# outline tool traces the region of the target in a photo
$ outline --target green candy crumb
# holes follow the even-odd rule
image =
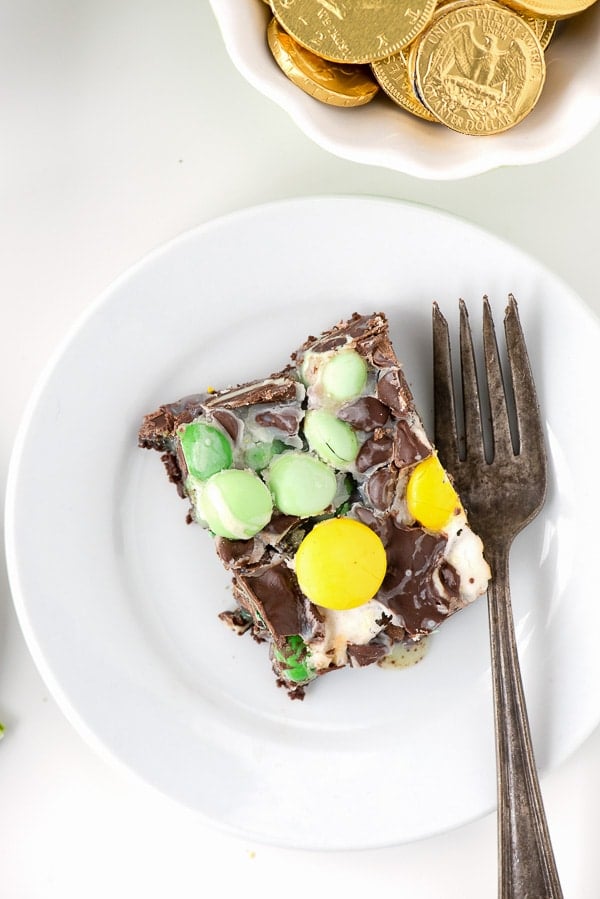
[[[295,683],[302,683],[311,680],[316,676],[314,669],[310,663],[310,653],[300,634],[286,637],[286,651],[284,652],[274,646],[274,655],[277,661],[286,668],[281,672],[287,679]]]
[[[271,445],[267,443],[259,443],[251,446],[246,450],[245,457],[245,461],[248,467],[256,471],[259,471],[267,467],[272,457]]]
[[[340,496],[341,504],[336,510],[336,515],[339,517],[347,514],[352,504],[352,495],[355,488],[355,483],[353,478],[349,475],[344,480],[342,487],[346,494],[345,499]]]
[[[274,455],[278,455],[288,448],[284,442],[276,438],[272,443],[268,443],[262,442],[251,445],[245,452],[245,461],[247,466],[256,471],[260,471],[267,467]]]

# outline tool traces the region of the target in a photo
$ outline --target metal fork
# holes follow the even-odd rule
[[[512,383],[511,393],[505,387],[492,315],[487,296],[483,301],[483,351],[487,388],[487,405],[483,389],[479,389],[473,342],[466,304],[460,300],[460,348],[464,428],[459,431],[454,393],[448,324],[435,303],[433,313],[435,442],[443,465],[451,475],[469,516],[470,523],[483,540],[486,558],[492,571],[488,600],[495,720],[498,804],[498,870],[500,899],[558,899],[563,896],[551,843],[535,763],[517,651],[509,588],[509,551],[514,538],[541,511],[546,495],[547,465],[542,424],[533,377],[515,299],[510,294],[504,322],[508,362]],[[490,434],[481,423],[489,418]]]

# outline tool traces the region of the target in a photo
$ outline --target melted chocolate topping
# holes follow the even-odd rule
[[[358,430],[369,432],[385,425],[389,419],[390,411],[389,407],[376,398],[371,396],[366,396],[358,399],[343,406],[337,414],[337,417],[344,421],[349,423]]]
[[[397,422],[394,437],[393,457],[394,462],[398,468],[404,468],[412,465],[431,455],[431,447],[420,439],[413,431],[409,423],[405,419],[401,419]]]
[[[365,508],[356,507],[355,513],[359,519],[372,528],[380,536],[385,548],[388,562],[385,578],[375,598],[392,611],[411,638],[432,632],[449,615],[450,604],[455,605],[459,585],[458,578],[453,568],[454,579],[446,574],[444,583],[449,597],[442,597],[435,585],[435,574],[449,567],[443,556],[447,540],[444,535],[435,535],[415,525],[411,527],[399,526],[389,517],[378,518]]]
[[[394,499],[398,477],[398,472],[393,466],[389,465],[375,471],[365,482],[364,489],[366,497],[377,511],[385,511],[389,509]]]
[[[322,333],[318,338],[309,337],[292,358],[296,359],[306,352],[326,352],[345,346],[353,348],[371,362],[375,353],[380,352],[386,353],[385,349],[379,350],[386,342],[389,344],[387,319],[383,313],[371,315],[361,315],[355,312],[348,320],[339,322],[333,327]]]
[[[226,569],[240,569],[245,570],[259,563],[264,555],[265,547],[263,543],[255,537],[249,540],[233,540],[218,536],[215,539],[215,548],[218,556]]]
[[[375,367],[384,369],[397,366],[398,361],[390,340],[386,337],[382,336],[377,345],[373,350],[372,360]]]
[[[258,413],[255,417],[256,423],[262,427],[270,427],[279,430],[288,435],[292,436],[298,434],[299,420],[299,416],[294,409],[279,409],[275,410],[265,410]]]
[[[366,440],[362,445],[356,459],[356,468],[362,474],[372,467],[388,463],[392,460],[393,454],[393,441],[388,432],[381,432]]]
[[[251,603],[256,609],[277,642],[281,642],[283,637],[300,634],[305,640],[314,638],[317,633],[322,631],[323,620],[318,608],[309,602],[301,592],[292,571],[283,563],[277,563],[255,574],[238,575],[237,584],[243,588]]]
[[[260,381],[250,382],[227,390],[214,393],[204,403],[205,408],[211,409],[217,406],[229,409],[233,409],[263,403],[269,403],[290,402],[296,400],[297,381],[283,377],[274,377]]]
[[[138,435],[138,444],[142,447],[163,450],[169,448],[172,439],[178,426],[184,423],[188,423],[201,414],[203,401],[208,394],[195,394],[183,398],[176,402],[162,405],[155,411],[144,416]]]
[[[348,644],[347,651],[350,662],[353,667],[363,667],[374,663],[387,654],[389,648],[381,641],[379,642],[372,642],[364,645],[358,644]]]
[[[400,368],[393,368],[380,377],[377,386],[377,394],[380,400],[388,406],[392,411],[398,415],[402,415],[406,412],[410,405],[412,398],[408,385]]]
[[[236,442],[240,434],[242,424],[239,418],[232,412],[226,409],[217,408],[212,410],[211,412],[213,419],[219,423],[234,442]]]

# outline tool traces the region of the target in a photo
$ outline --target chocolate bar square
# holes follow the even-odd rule
[[[449,617],[485,592],[490,575],[480,539],[469,528],[466,513],[425,431],[408,384],[391,343],[387,318],[384,313],[356,314],[303,343],[280,371],[255,381],[186,397],[145,415],[139,433],[139,446],[160,451],[169,478],[188,503],[187,518],[211,533],[219,561],[231,573],[236,607],[220,612],[220,618],[236,632],[267,643],[276,681],[293,698],[304,698],[306,688],[321,675],[349,666],[358,668],[392,659],[395,653],[419,643]]]

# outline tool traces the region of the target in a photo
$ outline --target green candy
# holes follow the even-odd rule
[[[337,492],[337,483],[334,471],[323,462],[310,454],[299,452],[289,452],[279,456],[271,463],[268,472],[268,481],[277,507],[282,513],[302,517],[319,514],[330,505]]]
[[[252,445],[245,451],[245,461],[247,466],[252,469],[258,471],[266,468],[274,455],[282,452],[287,446],[281,441],[277,439],[270,443],[261,442]]]
[[[325,391],[329,396],[338,401],[347,401],[360,395],[365,386],[367,379],[367,366],[365,361],[355,350],[342,350],[326,362],[321,373],[322,384]]]
[[[324,461],[342,470],[348,467],[355,459],[358,453],[359,444],[355,433],[351,426],[326,410],[308,410],[304,422],[304,433],[311,449]]]
[[[251,446],[245,451],[245,462],[248,467],[256,471],[264,469],[269,463],[272,457],[271,443],[259,443]]]
[[[233,461],[233,454],[231,444],[225,435],[217,428],[202,422],[195,422],[186,426],[180,436],[182,450],[189,473],[194,477],[200,480],[205,481],[219,471],[230,468]]]
[[[300,635],[292,635],[285,638],[287,639],[284,652],[274,646],[273,652],[275,657],[280,664],[285,666],[283,673],[286,678],[295,683],[303,683],[311,680],[316,676],[314,666],[310,664],[310,653],[304,641]]]
[[[229,539],[243,540],[251,538],[269,522],[272,514],[272,500],[269,490],[257,474],[249,470],[227,469],[214,474],[204,485],[198,496],[198,510],[201,517],[215,534]]]

